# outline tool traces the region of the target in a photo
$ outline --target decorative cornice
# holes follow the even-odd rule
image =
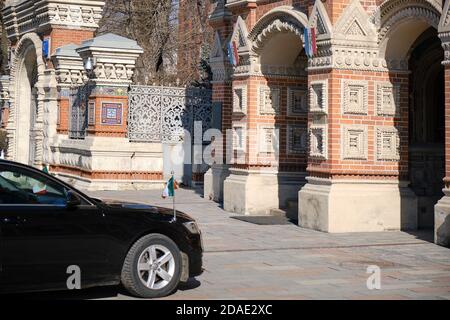
[[[52,26],[61,26],[71,28],[86,28],[94,30],[98,27],[98,23],[101,19],[104,2],[100,1],[76,0],[36,0],[27,0],[16,4],[8,5],[2,11],[6,32],[10,40],[17,39],[22,35],[29,32],[38,32]]]

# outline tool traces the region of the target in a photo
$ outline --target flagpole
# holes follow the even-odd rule
[[[173,222],[176,222],[177,219],[176,214],[175,197],[176,192],[175,191],[175,187],[174,172],[172,171],[171,173],[172,177],[172,181],[174,189],[173,192]]]

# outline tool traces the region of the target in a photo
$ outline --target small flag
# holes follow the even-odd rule
[[[311,28],[311,38],[312,54],[314,57],[317,53],[317,47],[316,36],[316,32],[315,28]]]
[[[311,58],[310,53],[310,45],[309,36],[309,32],[308,28],[304,28],[304,42],[305,54],[310,58]]]
[[[228,55],[230,62],[231,65],[236,66],[239,64],[239,56],[237,46],[235,41],[230,41],[228,44]]]
[[[164,199],[168,197],[174,197],[175,193],[175,190],[178,189],[178,186],[176,181],[173,176],[172,176],[166,184],[162,194],[162,198]]]
[[[42,183],[38,183],[34,185],[32,189],[33,190],[33,194],[38,195],[45,195],[47,193],[46,186],[46,185]]]
[[[305,54],[310,58],[311,58],[317,53],[317,49],[316,36],[315,28],[305,28],[304,31],[304,42]]]

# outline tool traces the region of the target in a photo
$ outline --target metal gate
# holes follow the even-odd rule
[[[88,95],[86,86],[81,86],[79,87],[74,87],[70,89],[69,103],[70,107],[70,116],[69,133],[69,138],[74,139],[84,139],[86,134],[87,124],[87,101]]]
[[[203,130],[208,130],[211,126],[212,93],[210,89],[196,88],[168,87],[154,86],[132,86],[129,93],[128,137],[130,141],[176,143],[183,140],[184,129],[192,133],[194,121],[202,121]]]

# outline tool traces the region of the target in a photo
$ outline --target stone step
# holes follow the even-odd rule
[[[279,209],[272,209],[271,208],[269,216],[270,215],[271,216],[275,216],[286,217],[287,215],[285,210]]]

